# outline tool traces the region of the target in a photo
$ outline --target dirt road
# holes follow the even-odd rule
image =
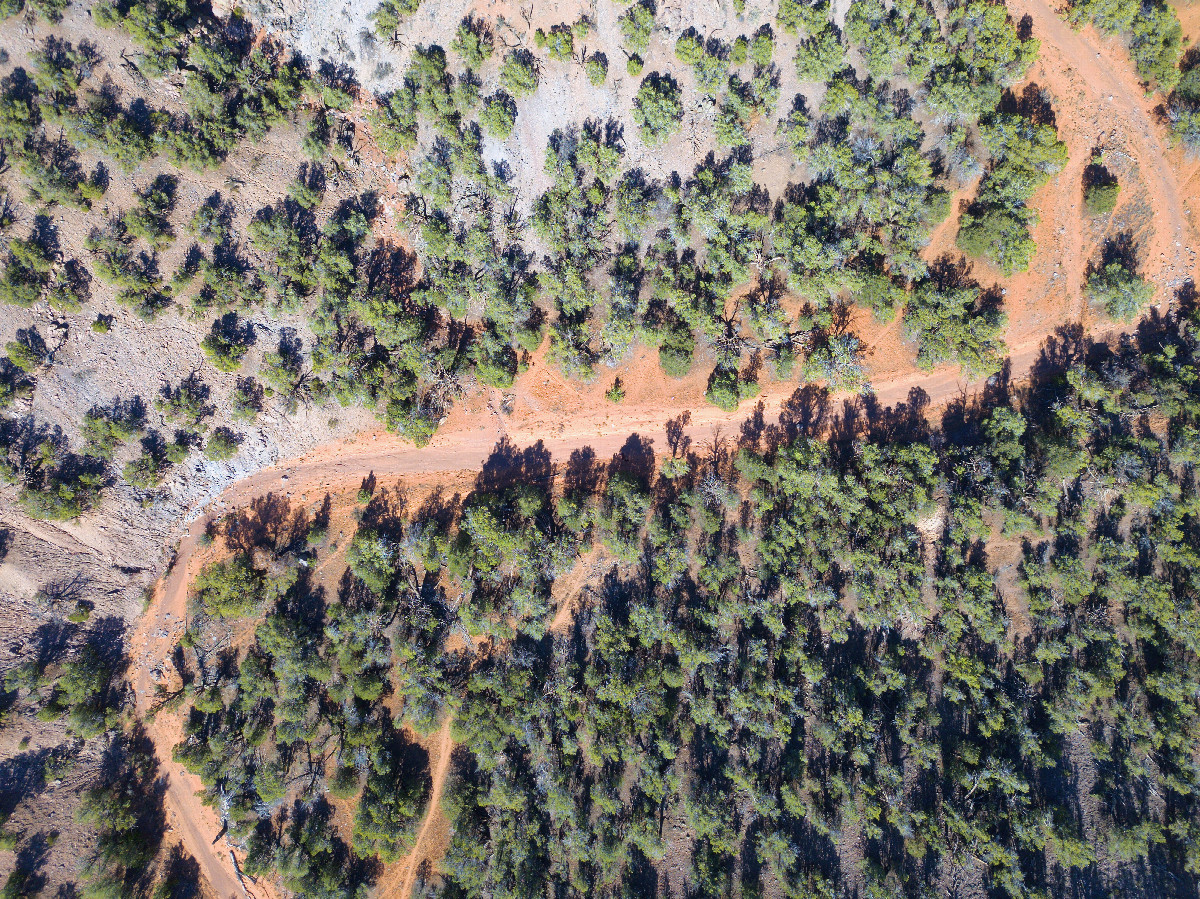
[[[1168,301],[1178,285],[1195,273],[1195,256],[1180,178],[1171,164],[1164,129],[1157,124],[1155,108],[1162,99],[1144,91],[1119,37],[1105,39],[1092,27],[1074,31],[1046,0],[1010,0],[1008,7],[1014,19],[1029,15],[1042,48],[1028,78],[1052,94],[1056,129],[1070,150],[1070,161],[1038,198],[1043,221],[1033,230],[1039,251],[1031,271],[1013,278],[1009,286],[1009,313],[1032,324],[1038,320],[1034,313],[1050,296],[1066,294],[1068,318],[1086,323],[1093,317],[1082,292],[1088,265],[1098,260],[1104,241],[1116,237],[1112,224],[1123,220],[1122,209],[1135,204],[1141,212],[1131,217],[1140,222],[1133,235],[1141,273],[1160,288],[1156,302]],[[1082,177],[1094,147],[1104,151],[1108,162],[1127,172],[1128,182],[1122,185],[1119,205],[1100,234],[1094,232],[1082,204]]]
[[[172,759],[172,751],[182,735],[178,719],[167,714],[147,721],[146,715],[154,698],[154,671],[168,659],[172,649],[182,635],[185,621],[187,589],[195,570],[195,552],[207,518],[203,516],[193,522],[185,539],[180,545],[177,562],[158,584],[150,607],[140,620],[130,644],[135,665],[132,676],[138,714],[154,744],[157,759],[168,780],[164,800],[168,821],[189,853],[195,858],[205,879],[218,899],[269,899],[273,894],[267,889],[246,888],[238,878],[224,838],[217,838],[222,826],[213,810],[199,801],[197,794],[203,786],[199,778]]]

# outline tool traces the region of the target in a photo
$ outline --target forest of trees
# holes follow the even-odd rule
[[[365,484],[336,597],[315,584],[310,573],[336,546],[323,519],[271,496],[213,527],[223,553],[198,578],[184,648],[185,686],[160,701],[191,708],[177,757],[198,772],[256,872],[278,871],[285,885],[306,896],[355,896],[408,847],[429,800],[428,758],[405,734],[430,735],[449,718],[457,747],[442,807],[454,825],[450,849],[421,889],[443,896],[654,895],[669,882],[683,896],[930,896],[971,889],[1002,896],[1193,895],[1200,881],[1200,612],[1195,585],[1200,559],[1196,470],[1200,314],[1188,296],[1184,312],[1107,347],[1064,332],[1024,388],[1000,379],[982,396],[950,406],[935,426],[919,395],[890,410],[862,400],[838,407],[824,389],[800,390],[778,423],[746,428],[738,439],[692,444],[677,421],[664,448],[634,437],[609,461],[582,450],[563,460],[501,444],[468,494],[420,499]],[[590,569],[565,626],[552,629],[554,584],[584,565]],[[257,621],[251,646],[236,650],[228,637],[241,620]],[[331,804],[351,803],[353,827],[331,826]]]
[[[48,584],[37,597],[47,620],[32,636],[30,649],[16,666],[9,668],[0,684],[0,727],[11,731],[21,727],[21,718],[28,713],[51,728],[61,723],[65,741],[51,749],[30,747],[27,735],[17,751],[0,760],[0,850],[14,852],[13,866],[4,872],[0,896],[10,899],[49,895],[45,868],[50,850],[63,834],[48,821],[36,821],[26,830],[10,822],[16,804],[38,796],[67,778],[79,785],[74,795],[68,794],[63,802],[86,836],[82,848],[70,857],[75,895],[87,899],[198,899],[199,866],[179,845],[165,845],[164,781],[154,755],[153,745],[130,713],[124,621],[106,616],[90,621],[93,603],[82,597],[79,579]]]
[[[375,97],[345,67],[300,58],[237,11],[221,19],[193,0],[100,0],[91,20],[133,41],[136,78],[178,93],[178,109],[123,95],[97,77],[100,52],[83,37],[47,35],[0,79],[0,303],[51,314],[18,329],[0,359],[0,470],[28,516],[67,521],[95,511],[118,478],[149,505],[188,457],[229,461],[263,414],[331,404],[368,407],[392,430],[424,446],[452,405],[479,385],[508,390],[540,349],[567,377],[586,382],[650,346],[666,378],[707,374],[706,400],[728,411],[751,404],[765,372],[798,388],[777,423],[751,418],[738,437],[694,446],[676,420],[665,448],[636,437],[609,461],[582,449],[566,460],[502,443],[467,495],[421,497],[364,483],[352,537],[330,532],[331,500],[314,513],[267,496],[210,531],[215,558],[194,580],[186,631],[154,706],[185,716],[175,759],[197,774],[249,877],[275,878],[290,895],[361,898],[410,849],[434,798],[426,738],[450,721],[455,750],[441,808],[452,825],[448,850],[418,889],[441,896],[843,897],[1196,895],[1200,869],[1200,629],[1196,462],[1200,449],[1195,296],[1108,346],[1062,332],[1024,386],[1007,378],[1002,279],[1032,265],[1035,192],[1067,164],[1051,94],[1026,80],[1038,37],[991,0],[852,0],[840,25],[827,1],[780,0],[772,19],[734,33],[669,32],[656,0],[620,4],[622,74],[637,84],[624,115],[562,123],[537,152],[545,179],[531,198],[492,150],[518,133],[554,67],[576,63],[595,89],[612,80],[620,57],[586,49],[596,26],[587,16],[534,31],[520,47],[472,15],[438,42],[413,45],[397,89]],[[42,594],[50,620],[4,677],[0,723],[31,712],[69,736],[71,757],[20,755],[38,789],[89,746],[104,745],[77,815],[95,838],[78,861],[83,897],[195,896],[195,862],[162,849],[161,779],[131,711],[122,633],[69,592]],[[72,434],[34,418],[28,402],[77,325],[112,334],[101,294],[131,312],[133,328],[198,321],[197,366],[139,394],[97,398]],[[1072,2],[1063,15],[1120,36],[1180,142],[1200,147],[1200,67],[1163,2]],[[920,368],[952,365],[988,386],[931,422],[921,398],[884,410],[872,398],[853,308],[894,322]],[[187,190],[275,128],[295,130],[302,161],[238,227],[231,190]],[[1154,296],[1132,242],[1111,240],[1078,286],[1104,321],[1135,322]],[[382,239],[382,198],[340,177],[364,138],[403,171],[405,243]],[[687,139],[685,110],[710,110],[712,148],[698,164],[656,176],[629,162],[634,141],[663,155]],[[0,807],[0,851],[22,846],[3,896],[35,893],[38,842],[7,830],[8,798]],[[1079,188],[1089,216],[1111,213],[1119,190],[1097,155]],[[393,39],[420,0],[385,0],[371,19],[380,39]],[[2,0],[0,14],[57,23],[64,0]],[[757,182],[767,141],[798,167],[786,186]],[[950,218],[953,252],[930,262],[922,254],[933,230]],[[74,259],[59,231],[65,213],[87,222]],[[795,69],[803,90],[781,97],[781,66]],[[111,201],[114,177],[134,186],[127,209]],[[346,570],[332,590],[318,576],[331,559]],[[225,425],[213,389],[234,384]],[[173,272],[162,261],[182,241],[187,253]],[[962,211],[950,196],[973,184]]]

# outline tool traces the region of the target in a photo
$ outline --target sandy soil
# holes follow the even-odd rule
[[[1087,266],[1098,259],[1103,242],[1123,232],[1131,232],[1142,263],[1142,273],[1159,287],[1157,303],[1167,303],[1182,283],[1196,274],[1195,235],[1180,185],[1197,172],[1196,160],[1185,161],[1179,152],[1168,152],[1166,135],[1156,120],[1157,96],[1145,94],[1119,38],[1106,39],[1090,27],[1074,32],[1045,0],[1016,0],[1009,6],[1014,19],[1026,14],[1033,18],[1035,36],[1041,40],[1041,51],[1028,80],[1051,92],[1059,138],[1067,143],[1071,161],[1036,200],[1042,219],[1034,233],[1039,253],[1030,271],[1010,279],[1005,299],[1010,319],[1009,343],[1017,345],[1042,333],[1050,311],[1089,325],[1095,319],[1082,294]],[[1106,222],[1091,223],[1083,211],[1081,183],[1093,147],[1104,150],[1107,165],[1117,173],[1122,186],[1120,204]]]

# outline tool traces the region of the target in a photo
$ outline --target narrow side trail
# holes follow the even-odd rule
[[[454,744],[451,737],[452,719],[448,718],[435,737],[433,751],[436,756],[432,772],[432,782],[428,807],[410,854],[380,881],[377,892],[380,899],[405,899],[411,894],[420,865],[427,855],[427,844],[432,828],[441,815],[440,805],[447,777]]]

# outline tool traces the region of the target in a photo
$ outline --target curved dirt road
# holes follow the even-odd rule
[[[573,450],[591,447],[599,460],[618,452],[632,433],[651,439],[659,452],[666,447],[666,422],[686,410],[676,409],[621,409],[622,421],[608,425],[596,420],[563,422],[564,428],[553,436],[495,427],[465,427],[439,432],[430,446],[419,449],[389,436],[369,435],[349,445],[321,449],[238,481],[215,499],[191,511],[194,516],[167,577],[161,580],[134,636],[133,683],[139,712],[145,713],[153,697],[153,670],[167,659],[183,631],[187,594],[200,536],[213,518],[268,492],[306,492],[353,488],[371,470],[380,479],[479,470],[503,435],[522,448],[540,440],[556,462],[563,462]],[[1042,44],[1041,58],[1052,87],[1086,90],[1094,104],[1112,106],[1123,123],[1157,218],[1152,236],[1143,250],[1146,271],[1160,286],[1176,282],[1189,272],[1187,228],[1177,179],[1164,157],[1163,144],[1135,76],[1124,66],[1109,66],[1083,34],[1071,30],[1043,0],[1010,0],[1013,16],[1029,13]],[[215,815],[194,796],[200,782],[171,761],[171,750],[180,735],[165,722],[147,725],[168,780],[166,803],[170,818],[219,899],[273,896],[267,884],[256,884],[245,890],[236,873],[225,840],[214,838],[220,827]],[[878,387],[876,397],[884,407],[905,401],[914,387],[923,390],[932,406],[942,405],[973,388],[952,370],[908,374]],[[400,882],[400,897],[408,897],[448,766],[451,748],[448,721],[438,735],[439,747],[430,806]],[[718,429],[731,436],[756,410],[730,415],[710,406],[694,411],[685,435],[700,444]],[[1053,252],[1061,259],[1078,294],[1086,252],[1078,236],[1063,232],[1060,239],[1039,240],[1039,253]],[[1038,357],[1043,339],[1040,335],[1009,346],[1013,379],[1025,376]],[[793,388],[780,388],[763,396],[763,414],[769,422],[783,409]],[[1051,204],[1066,203],[1077,186],[1065,174]],[[1070,143],[1074,154],[1087,138],[1087,123],[1080,120]],[[1070,121],[1069,102],[1064,113],[1064,121]],[[1077,318],[1084,314],[1080,297]]]
[[[185,628],[188,588],[196,570],[196,551],[210,521],[267,493],[352,490],[371,471],[381,481],[407,476],[480,470],[502,435],[520,449],[540,442],[555,462],[561,463],[576,449],[591,448],[600,460],[617,453],[633,433],[650,440],[658,453],[667,447],[666,421],[687,410],[632,410],[617,429],[598,433],[594,424],[548,437],[512,432],[503,435],[492,430],[439,433],[428,447],[418,448],[389,435],[368,435],[353,444],[315,450],[293,461],[262,470],[229,486],[220,496],[196,509],[170,569],[159,585],[131,640],[133,663],[131,677],[141,718],[154,699],[154,671],[166,663]],[[146,724],[168,782],[165,800],[169,817],[219,899],[254,897],[269,899],[273,894],[267,883],[243,884],[237,878],[225,839],[214,839],[221,827],[216,815],[195,796],[202,783],[170,758],[181,733],[169,715]],[[953,399],[973,387],[951,370],[917,374],[881,387],[875,395],[882,405],[904,402],[913,388],[923,390],[934,406]],[[758,413],[753,406],[731,415],[709,405],[693,413],[684,434],[699,446],[716,433],[736,434],[744,422]],[[1011,355],[1013,372],[1027,372],[1039,354],[1037,345],[1015,349]],[[777,416],[794,387],[763,397],[763,414],[768,421]],[[404,892],[392,895],[407,896],[419,861],[419,839],[403,882]],[[433,800],[422,828],[422,838],[436,809]],[[439,755],[438,768],[449,765],[449,751]],[[449,721],[438,739],[449,741]]]
[[[1119,202],[1122,207],[1130,202],[1130,188],[1142,187],[1146,196],[1137,198],[1147,222],[1134,234],[1141,273],[1167,292],[1158,301],[1169,300],[1172,289],[1194,274],[1191,234],[1179,178],[1167,159],[1167,147],[1156,119],[1157,95],[1146,95],[1119,38],[1106,39],[1091,27],[1076,31],[1070,27],[1046,0],[1008,0],[1012,17],[1031,16],[1034,36],[1041,41],[1038,59],[1028,77],[1051,92],[1058,135],[1070,148],[1070,162],[1046,189],[1039,205],[1043,210],[1041,226],[1034,229],[1040,262],[1061,265],[1062,283],[1055,283],[1054,290],[1065,290],[1071,298],[1071,319],[1089,321],[1083,290],[1088,265],[1098,259],[1103,241],[1090,240],[1082,203],[1082,177],[1093,146],[1125,156],[1135,183],[1123,185]],[[1013,279],[1018,284],[1037,280],[1034,272]],[[1034,291],[1048,285],[1027,284]]]

